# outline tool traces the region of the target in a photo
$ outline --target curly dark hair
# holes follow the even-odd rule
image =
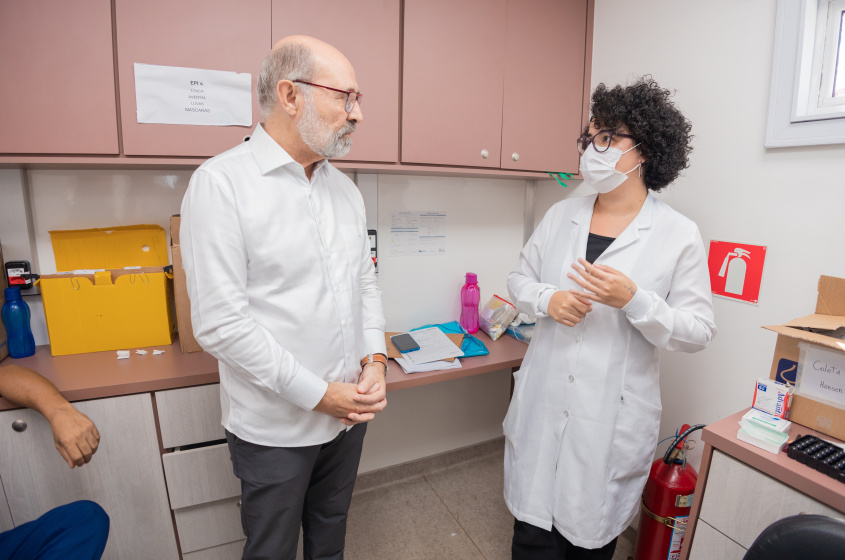
[[[591,120],[599,130],[612,130],[624,125],[639,144],[639,148],[645,159],[643,169],[645,185],[648,189],[658,192],[675,180],[681,171],[689,166],[688,157],[692,149],[691,123],[681,113],[670,99],[671,92],[660,87],[652,77],[647,75],[639,79],[632,85],[624,87],[618,85],[609,90],[604,83],[599,84],[593,92],[591,107]]]

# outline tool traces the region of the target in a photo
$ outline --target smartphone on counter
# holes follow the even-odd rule
[[[416,342],[411,335],[407,333],[396,335],[390,337],[392,342],[401,353],[407,353],[412,351],[419,350],[420,346]]]

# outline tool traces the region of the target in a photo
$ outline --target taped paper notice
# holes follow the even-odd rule
[[[408,256],[437,255],[446,253],[446,211],[401,211],[391,213],[390,248],[390,256]]]
[[[251,74],[224,71],[162,66],[134,63],[138,123],[149,123],[218,126],[252,126]]]

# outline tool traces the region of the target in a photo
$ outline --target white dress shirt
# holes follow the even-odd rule
[[[506,438],[505,471],[505,500],[515,518],[550,531],[553,525],[574,545],[587,548],[601,548],[627,528],[637,511],[657,442],[660,422],[659,349],[693,352],[706,348],[716,332],[705,249],[696,224],[649,194],[636,218],[595,262],[621,271],[639,286],[632,300],[620,310],[594,301],[591,312],[574,327],[563,326],[548,316],[549,299],[557,290],[582,289],[566,275],[577,258],[584,258],[596,196],[564,200],[551,208],[526,245],[507,285],[519,311],[539,317],[527,354],[515,378],[515,390],[503,425]],[[684,375],[684,371],[670,371],[663,374]]]
[[[241,439],[264,446],[297,447],[330,442],[345,427],[336,419],[312,410],[326,393],[328,382],[358,382],[361,358],[372,353],[385,353],[383,308],[370,251],[363,200],[355,184],[325,160],[318,162],[309,182],[302,167],[258,124],[250,140],[205,162],[192,176],[182,205],[181,246],[195,336],[203,348],[219,360],[222,425]]]

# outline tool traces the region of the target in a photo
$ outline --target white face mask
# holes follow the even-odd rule
[[[616,148],[609,147],[605,152],[597,152],[592,142],[581,157],[579,168],[585,183],[601,194],[607,193],[618,187],[628,178],[628,174],[637,169],[641,164],[624,173],[616,170],[616,165],[623,154],[629,152],[641,144],[637,144],[624,152]]]

